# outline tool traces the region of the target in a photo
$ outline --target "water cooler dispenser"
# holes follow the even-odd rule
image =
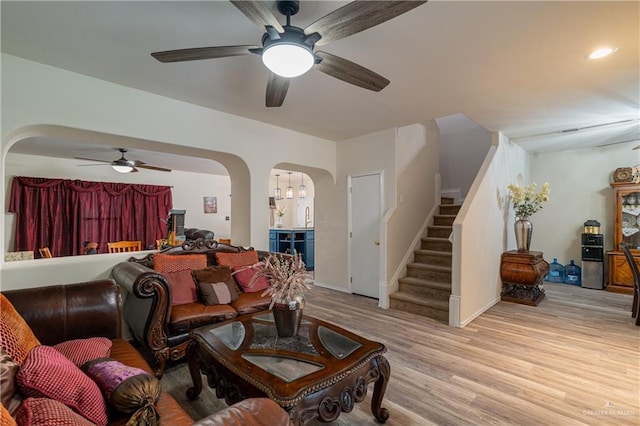
[[[581,267],[582,271],[582,287],[593,289],[604,289],[604,273],[603,266],[604,258],[603,235],[599,233],[600,223],[594,220],[590,220],[584,223],[584,233],[582,235],[582,262]]]

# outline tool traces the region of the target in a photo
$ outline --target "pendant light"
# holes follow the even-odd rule
[[[285,192],[285,198],[288,199],[293,199],[293,193],[294,191],[292,186],[291,185],[291,176],[292,172],[288,172],[289,176],[289,184]]]
[[[307,196],[307,192],[306,188],[304,184],[304,173],[301,173],[301,184],[299,187],[299,192],[298,197],[301,198],[306,198]]]
[[[280,187],[279,186],[279,174],[276,174],[276,187],[274,191],[274,196],[276,200],[282,200],[282,191]]]

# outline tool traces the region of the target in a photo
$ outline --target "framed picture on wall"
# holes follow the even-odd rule
[[[217,197],[213,196],[209,197],[204,197],[204,213],[206,214],[213,213],[217,213]]]

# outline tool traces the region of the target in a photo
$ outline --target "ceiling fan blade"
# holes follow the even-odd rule
[[[208,47],[190,48],[157,52],[150,53],[152,56],[159,61],[165,63],[199,60],[210,59],[243,55],[251,53],[250,49],[256,49],[260,47],[256,45],[238,45],[236,46],[226,46]]]
[[[322,59],[314,68],[333,77],[354,85],[370,90],[378,92],[387,86],[391,81],[370,70],[346,59],[325,52],[317,51],[316,56]]]
[[[102,160],[89,158],[77,157],[73,157],[74,159],[90,161],[94,161],[98,162],[107,163],[111,164],[112,162],[113,161]]]
[[[141,168],[151,170],[166,172],[171,172],[172,170],[170,169],[159,167],[158,166],[142,165],[139,164],[134,167]]]
[[[289,85],[290,79],[276,75],[275,73],[270,72],[269,78],[266,91],[266,107],[280,107],[283,103],[287,93]]]
[[[271,26],[280,33],[284,32],[284,29],[270,10],[268,6],[262,1],[235,1],[231,0],[231,3],[245,15],[250,20],[256,24],[262,29],[267,26]]]
[[[315,44],[319,46],[357,33],[382,23],[411,10],[427,2],[425,1],[374,1],[363,0],[352,2],[328,14],[306,27],[304,31],[306,35],[318,33],[323,37]]]

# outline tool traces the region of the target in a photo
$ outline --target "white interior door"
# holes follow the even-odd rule
[[[352,292],[358,294],[375,298],[379,298],[380,266],[380,235],[381,209],[381,174],[372,174],[363,176],[351,177],[350,201],[351,209],[351,263],[350,268],[351,272]]]

